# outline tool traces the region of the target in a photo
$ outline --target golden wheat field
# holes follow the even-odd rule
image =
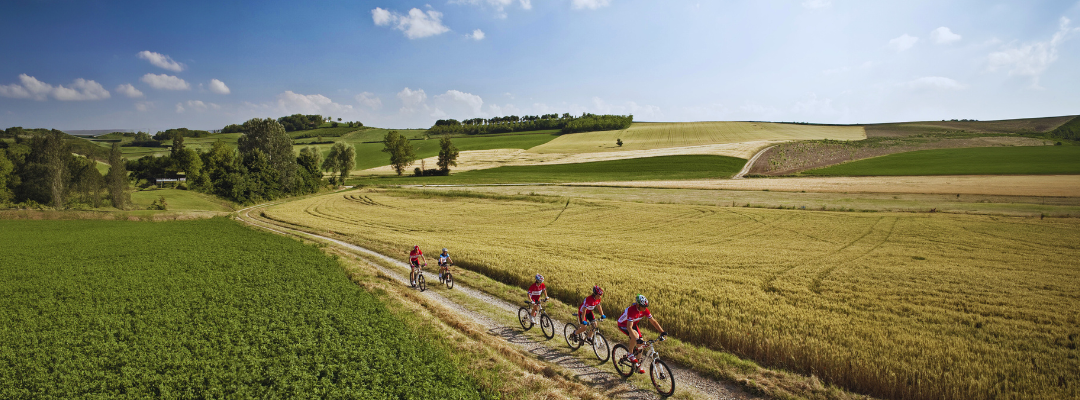
[[[529,149],[532,153],[589,153],[611,151],[645,150],[706,145],[764,141],[808,140],[824,139],[845,140],[859,140],[867,138],[862,126],[832,126],[789,124],[758,122],[690,122],[688,123],[635,123],[625,130],[590,132],[563,135],[549,142]],[[621,147],[616,145],[617,138],[624,142]]]
[[[416,243],[431,254],[446,246],[459,264],[502,280],[525,285],[536,272],[546,275],[553,295],[565,302],[578,302],[592,284],[604,285],[607,315],[617,314],[637,292],[648,296],[659,322],[679,339],[739,354],[767,365],[814,375],[855,392],[894,399],[1076,398],[1080,393],[1080,259],[1080,222],[1076,219],[1035,219],[958,215],[895,213],[846,213],[621,202],[608,200],[525,197],[489,198],[404,191],[367,189],[311,198],[267,208],[264,216],[321,231],[332,231],[375,249],[405,249]]]

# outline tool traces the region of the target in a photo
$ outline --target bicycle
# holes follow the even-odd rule
[[[638,357],[638,364],[644,365],[647,362],[649,366],[649,374],[655,389],[663,396],[671,396],[675,390],[675,381],[670,368],[660,358],[654,347],[654,343],[665,340],[662,336],[661,338],[648,341],[641,345],[635,346],[641,349],[640,353],[646,354]],[[634,374],[637,370],[636,365],[628,360],[629,351],[625,345],[618,344],[614,346],[611,354],[615,369],[623,378],[628,378]]]
[[[415,279],[410,282],[411,286],[415,288],[419,288],[420,292],[426,291],[427,287],[426,283],[426,279],[424,278],[422,268],[427,266],[425,264],[417,267],[417,274]]]
[[[440,282],[446,285],[448,289],[452,289],[454,285],[453,275],[450,271],[449,267],[454,265],[453,263],[446,265],[440,265],[440,267],[446,266],[446,272],[440,274]]]
[[[540,325],[542,333],[547,339],[552,339],[554,336],[554,325],[551,319],[546,313],[542,304],[548,300],[544,299],[536,303],[540,306],[538,312],[540,321]],[[519,321],[523,329],[527,332],[534,324],[531,318],[531,305],[534,303],[530,301],[525,301],[525,305],[518,310]]]
[[[596,356],[602,363],[607,361],[611,354],[607,340],[599,330],[598,324],[602,319],[597,319],[588,325],[588,329],[579,336],[573,334],[578,328],[574,323],[567,323],[564,327],[564,337],[567,343],[572,350],[577,350],[580,346],[586,342],[590,343]],[[574,318],[578,316],[578,313],[573,313]],[[591,340],[588,336],[591,335]]]

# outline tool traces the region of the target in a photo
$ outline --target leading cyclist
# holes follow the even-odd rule
[[[544,283],[544,277],[540,274],[536,274],[534,283],[529,287],[527,295],[531,305],[530,317],[533,324],[536,323],[535,318],[539,309],[539,305],[542,294],[546,301],[547,295],[546,285]]]
[[[595,324],[594,309],[600,314],[600,320],[607,319],[600,304],[604,293],[603,289],[598,286],[594,286],[592,290],[592,294],[584,299],[582,303],[579,307],[578,314],[580,325],[573,335],[578,335],[585,331],[590,323]],[[587,339],[592,339],[592,331]]]
[[[660,332],[660,340],[665,340],[667,334],[652,316],[648,306],[649,302],[644,295],[638,294],[635,299],[635,302],[625,309],[624,312],[617,321],[619,329],[628,336],[627,348],[632,349],[627,357],[629,361],[637,365],[639,373],[645,373],[644,366],[638,365],[639,361],[636,356],[640,346],[645,343],[638,325],[638,321],[642,319],[648,319],[654,329]]]
[[[423,253],[420,249],[418,245],[416,245],[409,254],[410,264],[411,266],[410,281],[415,287],[415,281],[419,271],[422,265],[426,267],[426,258]],[[421,266],[421,259],[424,262]]]
[[[444,279],[443,278],[443,274],[449,270],[449,265],[454,264],[448,253],[448,249],[443,248],[441,253],[438,258],[438,265],[440,266],[439,275],[440,280]]]

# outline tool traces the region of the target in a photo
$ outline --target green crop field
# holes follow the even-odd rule
[[[701,179],[729,178],[742,168],[746,160],[732,157],[704,155],[664,156],[583,163],[523,166],[506,166],[489,169],[468,171],[445,176],[425,177],[369,176],[350,180],[351,184],[379,185],[384,184],[478,184],[501,183],[537,183],[658,180]]]
[[[501,149],[527,149],[546,143],[558,136],[550,133],[528,134],[494,135],[459,137],[452,139],[459,151]],[[345,143],[355,145],[356,151],[355,170],[360,170],[382,166],[389,165],[389,154],[382,152],[384,146],[381,142],[387,130],[372,130],[357,132],[363,135],[343,138]],[[425,140],[419,139],[410,141],[414,145],[417,158],[436,157],[439,151],[439,138],[433,138]],[[423,138],[422,132],[412,131],[399,131],[408,137],[417,138]],[[321,154],[325,157],[332,144],[314,145],[320,150]],[[293,147],[297,151],[304,147],[313,147],[309,145],[300,144]],[[427,168],[436,168],[432,165]]]
[[[226,219],[171,222],[84,221],[0,221],[0,330],[0,399],[60,398],[336,398],[377,399],[432,398],[464,399],[480,397],[477,386],[445,346],[420,336],[373,295],[351,282],[338,262],[317,248],[286,238],[253,230]]]
[[[861,126],[829,126],[751,122],[691,122],[689,123],[635,123],[629,128],[625,130],[580,133],[564,135],[544,145],[531,149],[531,151],[541,153],[586,153],[608,151],[643,150],[663,148],[773,140],[810,140],[815,139],[858,140],[867,138]],[[616,145],[616,139],[620,139],[625,143],[621,147]]]
[[[996,147],[926,150],[895,154],[852,162],[803,172],[808,175],[833,176],[889,176],[942,175],[999,175],[1016,174],[1020,175],[1055,174],[1080,174],[1080,146],[1038,146],[1034,147]]]
[[[458,264],[515,285],[527,285],[536,272],[546,275],[553,296],[575,305],[594,283],[606,288],[604,308],[619,311],[638,293],[646,294],[660,323],[679,340],[737,353],[767,365],[804,373],[861,393],[892,399],[1059,399],[1080,397],[1080,259],[1076,258],[1080,221],[1074,218],[1027,218],[916,213],[850,213],[763,209],[693,204],[667,204],[540,196],[492,196],[371,189],[315,197],[266,208],[265,216],[322,232],[332,231],[371,248],[401,250],[415,244],[425,249],[448,247]]]
[[[233,204],[215,196],[188,190],[147,188],[143,190],[137,190],[131,193],[132,206],[137,209],[145,209],[161,197],[165,197],[169,211],[206,211],[229,212],[234,210]]]

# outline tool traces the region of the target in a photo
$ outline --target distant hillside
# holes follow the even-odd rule
[[[1040,133],[1052,131],[1077,116],[1059,116],[1052,117],[1017,119],[989,121],[932,121],[874,124],[865,125],[867,137],[899,137],[960,131],[972,133]]]
[[[74,136],[96,136],[109,133],[116,132],[135,132],[135,130],[129,129],[101,129],[97,130],[65,130],[64,132]]]

